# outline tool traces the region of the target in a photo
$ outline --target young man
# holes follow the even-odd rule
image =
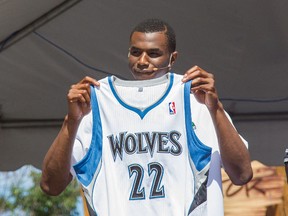
[[[222,164],[233,183],[239,185],[247,183],[252,177],[252,171],[246,142],[238,134],[225,112],[216,92],[213,75],[197,66],[192,67],[182,76],[170,72],[172,66],[177,59],[176,42],[174,31],[167,23],[157,19],[149,19],[139,24],[131,33],[128,57],[130,70],[137,81],[125,81],[114,77],[110,77],[97,81],[90,77],[86,77],[78,83],[72,86],[67,96],[68,106],[68,113],[65,118],[62,128],[49,150],[44,160],[41,186],[44,191],[51,195],[59,195],[76,175],[82,185],[88,203],[94,215],[166,215],[223,215],[223,201],[221,191],[221,177],[220,168]]]

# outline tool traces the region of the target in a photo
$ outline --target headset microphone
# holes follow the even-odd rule
[[[151,70],[155,71],[161,70],[164,69],[172,67],[171,66],[170,62],[169,65],[165,67],[156,68],[158,67],[156,67]]]

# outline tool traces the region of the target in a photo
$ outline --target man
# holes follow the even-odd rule
[[[249,154],[247,150],[246,143],[238,134],[225,112],[217,94],[213,75],[199,67],[195,66],[188,70],[183,77],[169,72],[177,59],[176,42],[174,31],[167,23],[157,19],[149,19],[139,24],[131,33],[128,57],[130,70],[137,81],[124,81],[114,77],[110,77],[97,81],[90,77],[86,77],[78,83],[72,86],[67,96],[68,106],[68,111],[61,129],[44,159],[41,186],[44,191],[51,195],[58,195],[64,190],[75,175],[81,183],[89,205],[94,213],[100,215],[223,215],[223,205],[221,195],[221,184],[220,167],[221,163],[234,184],[242,185],[248,182],[252,177],[252,172]],[[171,115],[166,115],[166,103]]]

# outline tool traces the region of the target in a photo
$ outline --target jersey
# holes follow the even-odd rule
[[[190,103],[190,90],[191,82],[181,83],[182,76],[173,73],[169,73],[162,77],[151,80],[139,81],[124,81],[113,76],[100,80],[100,88],[91,88],[92,125],[86,127],[86,131],[78,132],[83,135],[77,135],[78,142],[90,142],[87,152],[80,161],[73,166],[77,177],[82,185],[87,202],[96,215],[114,216],[145,215],[153,216],[186,215],[190,216],[199,215],[207,215],[207,186],[211,157],[211,148],[201,142],[195,133]],[[92,133],[91,140],[85,138],[85,133]]]

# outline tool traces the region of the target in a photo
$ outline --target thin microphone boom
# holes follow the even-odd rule
[[[169,60],[169,64],[167,66],[163,67],[158,67],[160,68],[155,67],[151,70],[155,71],[162,70],[162,69],[171,68],[171,65],[172,55],[171,53]]]
[[[163,67],[155,67],[151,69],[146,68],[142,70],[148,71],[147,70],[155,71],[153,72],[160,70],[168,68],[171,68],[171,64],[170,62],[167,66]]]
[[[169,65],[165,67],[156,68],[158,67],[156,67],[151,70],[155,71],[161,70],[164,69],[172,67],[171,66],[170,62]]]

